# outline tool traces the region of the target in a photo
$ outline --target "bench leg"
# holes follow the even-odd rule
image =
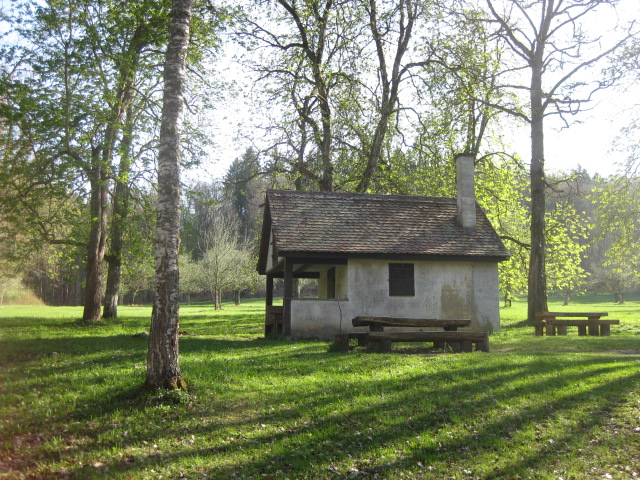
[[[586,326],[582,325],[580,326],[578,326],[578,335],[581,336],[586,336],[587,332],[587,330]]]
[[[598,336],[599,334],[599,326],[596,322],[595,324],[589,324],[588,327],[588,332],[590,336]]]
[[[535,326],[535,336],[543,336],[544,330],[543,332],[544,327],[541,325],[539,326]]]
[[[476,345],[476,351],[478,351],[489,352],[490,348],[489,347],[489,333],[485,331],[485,337],[483,342],[478,342]]]
[[[546,328],[546,335],[549,336],[554,336],[556,332],[555,333],[555,328],[553,324],[547,324],[545,328]]]
[[[557,334],[562,336],[566,336],[567,334],[567,329],[566,325],[559,325],[555,328],[557,328]]]
[[[357,336],[358,346],[365,347],[368,345],[368,338],[365,336]]]
[[[610,336],[610,325],[600,325],[600,336]]]
[[[390,340],[383,340],[379,342],[379,352],[381,352],[386,353],[391,351],[391,347],[392,343]]]
[[[336,334],[334,338],[337,349],[342,352],[348,352],[349,350],[349,334]]]
[[[466,352],[472,352],[473,350],[473,344],[472,342],[468,340],[465,340],[461,342],[461,351]]]

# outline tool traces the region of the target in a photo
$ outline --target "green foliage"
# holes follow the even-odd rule
[[[20,0],[2,12],[9,33],[0,46],[0,248],[12,248],[14,256],[22,260],[36,253],[41,244],[67,245],[92,251],[104,237],[104,216],[118,210],[115,221],[124,223],[124,253],[116,249],[115,257],[140,263],[147,249],[138,241],[143,234],[148,238],[148,230],[140,228],[139,212],[146,206],[145,182],[152,180],[160,105],[158,82],[161,76],[171,2],[167,0],[45,1]],[[203,71],[220,45],[219,31],[230,16],[225,8],[211,8],[210,2],[196,2],[197,19],[194,23],[190,64],[189,110],[185,121],[183,167],[199,161],[209,141],[198,131],[201,111],[211,107],[215,83],[204,81]],[[76,257],[77,252],[67,246],[68,258]],[[108,205],[111,199],[121,210]],[[101,265],[100,259],[86,263]]]
[[[562,292],[568,297],[584,285],[587,274],[582,266],[582,257],[588,245],[582,243],[588,236],[588,232],[592,227],[582,215],[577,214],[571,205],[557,203],[553,211],[549,212],[546,219],[547,255],[547,276],[549,291],[554,292]]]
[[[640,284],[640,194],[639,190],[640,180],[637,176],[626,177],[615,176],[607,179],[598,179],[599,186],[593,194],[600,216],[601,228],[604,234],[609,235],[612,239],[610,247],[606,252],[606,260],[600,272],[600,284],[608,290],[619,296]]]
[[[202,292],[205,288],[202,277],[203,273],[199,264],[192,260],[190,254],[187,253],[180,255],[179,260],[180,288],[180,292],[185,295],[187,299],[187,303],[191,304],[191,294]]]
[[[498,157],[492,161],[486,161],[479,165],[476,176],[477,180],[476,197],[511,255],[509,259],[499,263],[499,289],[507,305],[526,291],[529,254],[529,215],[526,203],[526,176],[516,159]]]
[[[261,193],[256,191],[261,185],[258,176],[260,172],[260,165],[257,152],[253,149],[249,147],[241,157],[234,160],[227,171],[224,178],[225,194],[229,199],[236,213],[239,223],[239,236],[247,242],[251,239],[256,220],[256,216],[259,211],[255,202],[257,196],[261,197]]]

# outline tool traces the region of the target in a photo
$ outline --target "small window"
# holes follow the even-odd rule
[[[414,265],[409,263],[389,263],[389,296],[415,296],[414,277]]]

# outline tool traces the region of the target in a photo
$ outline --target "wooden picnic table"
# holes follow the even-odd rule
[[[390,351],[392,342],[433,342],[438,347],[443,347],[447,344],[452,344],[458,347],[463,351],[472,351],[475,343],[476,350],[489,351],[488,332],[457,331],[458,328],[470,326],[471,319],[438,319],[358,316],[352,319],[353,327],[369,327],[369,332],[356,332],[336,335],[336,342],[341,350],[348,351],[348,342],[350,338],[357,338],[360,345],[365,345],[371,342],[376,342],[379,346],[380,351]],[[407,331],[406,328],[439,328],[443,330],[435,330]],[[394,330],[399,327],[403,330]]]
[[[442,328],[449,331],[455,331],[460,327],[468,327],[472,321],[468,319],[436,319],[414,318],[383,317],[367,316],[358,316],[352,319],[353,327],[361,327],[368,326],[370,331],[384,331],[384,327],[432,328]]]
[[[535,336],[542,336],[544,331],[547,336],[560,335],[567,335],[567,326],[574,326],[578,327],[578,336],[587,336],[587,331],[590,336],[610,336],[610,326],[619,324],[619,320],[615,319],[602,319],[602,317],[608,316],[608,312],[542,312],[535,315],[542,320],[529,323],[535,328]]]

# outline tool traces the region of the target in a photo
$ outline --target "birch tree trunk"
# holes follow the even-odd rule
[[[179,329],[179,282],[178,261],[179,239],[179,193],[180,131],[182,123],[183,105],[183,90],[192,5],[192,0],[173,0],[170,18],[169,39],[165,60],[163,102],[158,163],[158,185],[156,263],[156,286],[148,349],[146,387],[150,389],[186,389],[186,383],[182,378],[179,367],[178,333]]]

